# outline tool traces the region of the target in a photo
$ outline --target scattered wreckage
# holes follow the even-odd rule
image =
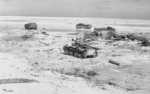
[[[76,41],[73,43],[69,46],[70,45],[66,45],[63,47],[64,53],[64,54],[73,56],[79,58],[93,58],[98,56],[98,48],[90,46],[91,45],[84,44]]]
[[[145,37],[140,35],[132,34],[120,34],[116,32],[115,28],[108,26],[109,27],[101,28],[94,28],[93,34],[94,32],[95,36],[100,37],[103,39],[108,40],[117,41],[121,40],[126,41],[124,40],[138,41],[139,42],[141,46],[150,46],[150,42],[149,39],[148,39]]]
[[[144,36],[140,36],[133,34],[121,34],[117,33],[115,28],[110,26],[98,28],[93,28],[92,25],[88,24],[81,23],[77,24],[76,25],[76,29],[77,31],[80,30],[83,32],[77,32],[79,33],[78,35],[80,36],[81,40],[85,42],[89,42],[97,40],[99,38],[106,40],[117,41],[123,40],[124,41],[128,40],[135,41],[135,40],[139,42],[141,45],[142,46],[150,46],[150,42],[149,39],[145,38]],[[92,30],[92,32],[88,32],[90,31]]]
[[[141,35],[132,34],[128,34],[127,37],[127,39],[134,41],[139,41],[141,46],[150,46],[150,42],[149,39]]]
[[[25,24],[24,25],[25,30],[27,30],[29,31],[24,33],[26,34],[21,37],[25,40],[32,38],[35,34],[39,34],[38,30],[37,32],[38,26],[36,23],[27,23]],[[47,36],[49,36],[49,35],[46,31],[40,30],[40,34]]]
[[[93,33],[94,35],[103,39],[108,40],[125,40],[126,38],[126,36],[121,34],[117,34],[116,29],[110,26],[106,27],[100,28],[94,28]]]

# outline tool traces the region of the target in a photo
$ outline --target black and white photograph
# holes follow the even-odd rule
[[[0,94],[150,94],[150,0],[0,0]]]

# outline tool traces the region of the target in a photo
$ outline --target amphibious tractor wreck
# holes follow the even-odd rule
[[[69,47],[69,45],[65,45],[63,48],[64,52],[64,54],[73,56],[79,58],[92,58],[97,57],[98,53],[98,48],[90,46],[86,44],[84,44],[77,42],[72,43]]]
[[[37,30],[37,24],[35,23],[26,23],[24,26],[25,29],[28,30]]]

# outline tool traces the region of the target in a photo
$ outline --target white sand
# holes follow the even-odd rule
[[[0,74],[0,94],[57,94],[135,94],[149,94],[150,89],[148,84],[150,76],[149,73],[150,71],[148,67],[150,66],[148,62],[150,61],[150,57],[149,52],[150,51],[149,47],[143,48],[139,46],[134,42],[119,42],[113,43],[118,46],[113,46],[113,44],[106,44],[106,42],[101,40],[95,42],[95,46],[100,48],[98,57],[91,59],[81,59],[66,55],[62,54],[62,47],[66,44],[70,43],[72,38],[77,37],[73,35],[76,23],[80,22],[92,24],[96,27],[100,27],[110,25],[115,27],[118,32],[146,32],[150,30],[150,21],[142,20],[124,20],[118,19],[78,18],[50,18],[28,17],[0,17]],[[39,27],[38,32],[33,38],[25,41],[20,38],[20,36],[26,33],[23,26],[25,22],[33,22],[37,22]],[[85,75],[87,74],[83,73],[92,70],[96,71],[99,75],[88,80],[83,77],[75,77],[76,68],[80,71],[76,75],[80,74]],[[17,83],[13,79],[17,79],[32,79],[36,81],[25,83]],[[107,62],[111,59],[122,64],[118,67]],[[42,31],[48,32],[49,36],[41,34]],[[7,83],[6,79],[10,79],[11,83]],[[113,85],[107,84],[110,82],[114,83]],[[66,74],[73,74],[71,75],[64,75]]]

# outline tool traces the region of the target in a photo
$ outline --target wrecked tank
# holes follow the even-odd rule
[[[86,44],[77,43],[73,43],[71,46],[67,45],[66,44],[63,48],[64,52],[64,54],[73,56],[79,58],[92,58],[97,57],[98,53],[98,48],[93,47]]]

